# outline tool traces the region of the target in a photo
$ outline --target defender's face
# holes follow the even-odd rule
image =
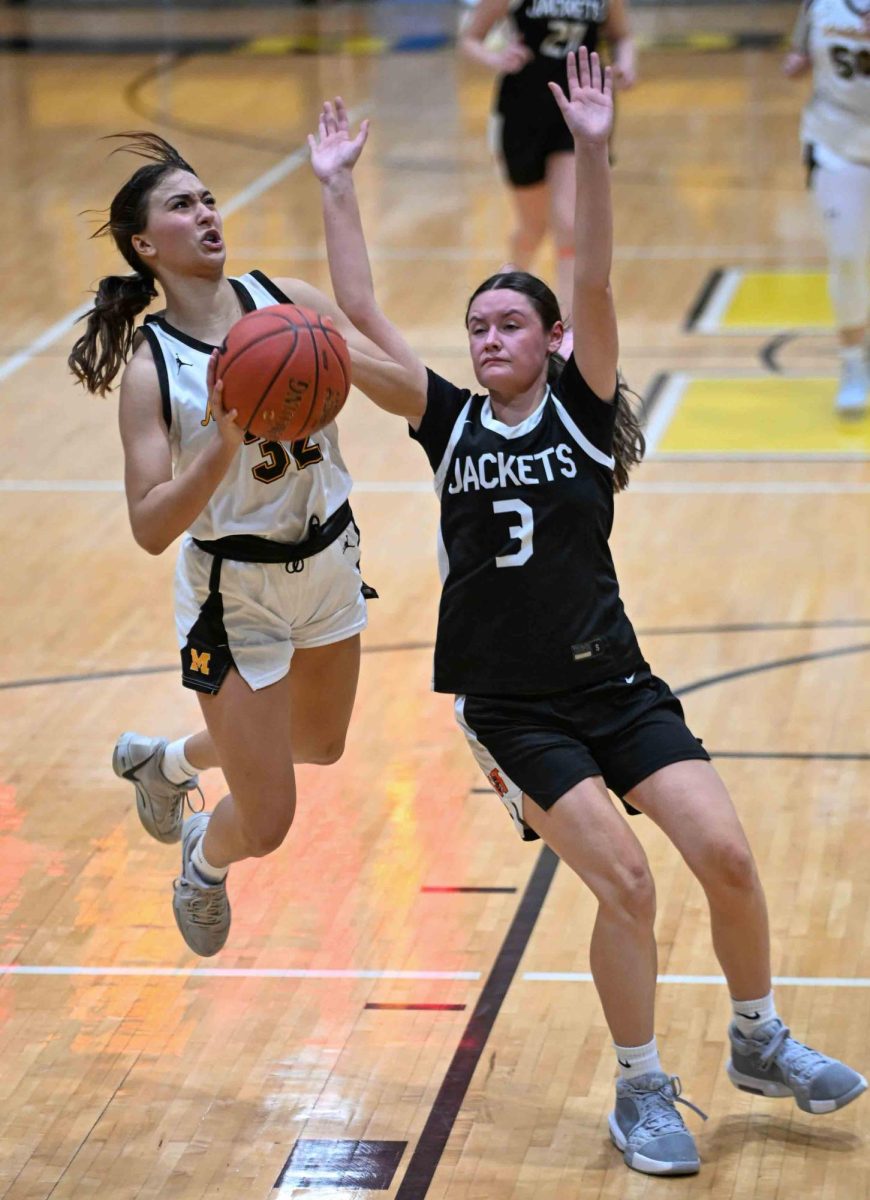
[[[148,218],[145,230],[133,238],[133,247],[153,270],[195,275],[221,273],[226,257],[226,250],[222,234],[222,220],[213,195],[194,174],[176,169],[166,174],[150,193],[148,203]]]
[[[525,294],[507,289],[493,289],[476,296],[469,311],[467,326],[471,356],[476,378],[486,390],[508,395],[523,392],[532,387],[546,371],[549,353],[557,348],[561,340],[562,328],[559,322],[552,331],[546,330],[533,304]]]

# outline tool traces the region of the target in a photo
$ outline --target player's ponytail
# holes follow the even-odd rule
[[[86,329],[73,346],[68,359],[70,370],[90,393],[105,395],[116,375],[128,358],[133,342],[136,318],[158,294],[152,277],[138,271],[131,275],[111,275],[100,280],[95,297],[94,307],[85,315]]]
[[[109,233],[132,271],[132,275],[104,277],[99,283],[93,308],[85,316],[87,324],[84,334],[76,341],[68,358],[68,364],[73,374],[90,392],[105,395],[132,350],[135,328],[135,319],[157,295],[154,276],[140,258],[132,244],[133,235],[142,233],[147,225],[149,195],[164,175],[175,169],[195,173],[192,168],[170,144],[156,134],[145,131],[132,131],[109,136],[128,140],[118,150],[126,151],[148,160],[147,165],[140,167],[122,187],[111,202],[108,220],[91,236],[98,237]]]

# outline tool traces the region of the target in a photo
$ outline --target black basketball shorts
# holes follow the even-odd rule
[[[522,794],[527,795],[546,811],[581,780],[599,774],[633,816],[637,811],[623,799],[635,786],[661,768],[683,760],[710,760],[707,752],[686,725],[681,704],[666,683],[644,668],[627,677],[551,696],[482,697],[469,695],[456,697],[456,717],[487,780],[501,798],[523,840],[533,840],[538,836],[522,821]]]
[[[555,100],[543,84],[544,92],[533,101],[513,99],[503,101],[500,110],[493,115],[492,143],[494,151],[501,160],[509,182],[515,187],[524,187],[542,183],[545,179],[547,158],[554,153],[574,153],[574,142]]]

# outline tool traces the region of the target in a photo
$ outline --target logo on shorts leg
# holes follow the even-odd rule
[[[495,768],[489,772],[487,777],[494,789],[502,798],[506,796],[509,790],[508,786],[498,769]]]
[[[190,671],[193,673],[200,673],[206,676],[210,675],[210,664],[211,652],[199,652],[191,646],[190,651]]]

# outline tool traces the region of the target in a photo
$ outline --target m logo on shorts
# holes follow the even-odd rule
[[[199,652],[195,649],[191,647],[190,652],[191,657],[190,662],[190,671],[200,673],[207,676],[210,674],[210,664],[211,652]]]
[[[489,781],[501,798],[507,795],[509,788],[498,769],[496,767],[487,774]]]

